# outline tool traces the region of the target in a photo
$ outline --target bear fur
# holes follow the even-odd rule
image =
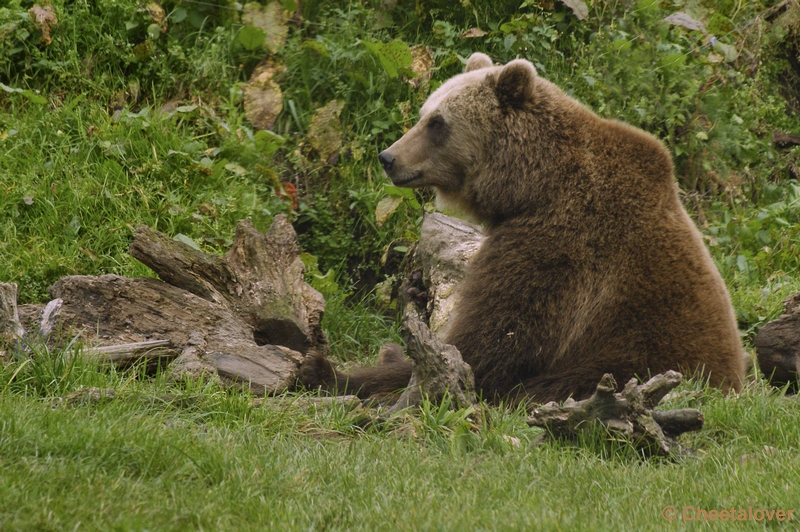
[[[422,106],[418,123],[378,157],[388,176],[397,187],[434,187],[438,205],[485,224],[487,237],[470,264],[460,288],[461,298],[445,341],[456,346],[475,374],[476,385],[485,399],[530,398],[537,402],[589,397],[604,373],[612,373],[618,383],[671,370],[703,376],[716,388],[739,391],[745,375],[743,351],[729,295],[699,233],[680,202],[669,152],[654,136],[623,123],[600,118],[539,75],[529,61],[517,60],[495,67],[485,54],[472,54],[465,72],[443,83]],[[379,366],[344,375],[318,356],[300,371],[303,382],[337,391],[356,391],[363,396],[392,391],[411,374],[410,362],[394,356]]]

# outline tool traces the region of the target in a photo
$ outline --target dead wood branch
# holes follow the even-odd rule
[[[0,283],[0,341],[4,341],[9,345],[14,343],[24,336],[25,331],[20,321],[17,303],[18,288],[16,284],[12,283]]]
[[[127,367],[137,362],[144,361],[153,361],[158,362],[164,360],[170,360],[175,358],[181,353],[171,348],[169,340],[152,340],[148,341],[106,346],[84,349],[82,354],[87,357],[99,359],[101,362],[114,365],[118,367]]]
[[[403,321],[403,334],[406,345],[407,355],[412,361],[413,367],[411,380],[408,387],[389,412],[393,413],[408,407],[419,405],[421,397],[427,397],[432,401],[440,401],[447,393],[452,397],[454,406],[463,408],[476,403],[474,379],[470,366],[464,362],[458,349],[454,346],[445,343],[434,335],[421,318],[419,310],[413,300],[409,299],[406,303]]]
[[[652,378],[639,386],[634,378],[628,382],[621,393],[616,393],[617,385],[611,374],[603,375],[594,395],[583,401],[566,400],[563,404],[549,403],[533,410],[528,422],[530,426],[542,427],[547,430],[545,438],[575,440],[581,432],[595,429],[599,424],[616,438],[622,437],[647,454],[667,456],[679,447],[674,438],[685,432],[699,430],[703,425],[703,414],[694,408],[669,411],[652,411],[669,391],[681,383],[682,377],[680,373],[669,371]]]

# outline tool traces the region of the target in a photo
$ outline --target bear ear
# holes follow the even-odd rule
[[[473,53],[469,58],[466,65],[465,72],[470,72],[476,70],[493,66],[492,60],[485,54],[481,53]]]
[[[498,76],[495,90],[499,101],[502,107],[518,108],[522,106],[526,103],[532,103],[535,98],[535,91],[534,87],[537,74],[535,69],[531,63],[525,60],[518,59],[510,62],[502,68]]]

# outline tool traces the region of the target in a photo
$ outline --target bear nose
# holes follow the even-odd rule
[[[378,158],[383,167],[385,171],[389,171],[392,167],[396,159],[386,150],[379,154]]]

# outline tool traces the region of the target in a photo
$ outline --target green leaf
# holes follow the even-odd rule
[[[42,105],[48,102],[46,98],[40,95],[38,95],[29,90],[11,87],[0,82],[0,89],[6,92],[13,93],[18,93],[24,96],[29,99],[32,103]]]
[[[193,8],[188,10],[188,14],[187,17],[190,24],[195,28],[200,29],[204,24],[206,19],[206,15],[198,8]]]
[[[376,219],[376,226],[381,227],[392,213],[396,210],[403,201],[403,197],[397,197],[387,196],[380,200],[376,207],[375,215]]]
[[[306,40],[302,43],[301,47],[313,50],[315,52],[324,57],[329,57],[330,53],[324,44],[316,40]]]
[[[200,249],[193,239],[186,235],[181,233],[177,233],[173,238],[175,240],[187,245],[192,248],[199,251]]]
[[[320,273],[318,269],[318,258],[310,253],[304,252],[300,252],[300,258],[303,263],[305,268],[307,272],[312,273]]]
[[[70,222],[66,227],[64,231],[66,235],[74,237],[77,236],[81,227],[81,221],[77,216],[73,216]]]
[[[335,280],[335,276],[332,268],[324,275],[318,270],[318,258],[306,252],[300,253],[300,258],[304,265],[307,274],[306,277],[311,286],[327,297],[338,292],[339,287]]]
[[[224,165],[224,168],[229,171],[238,176],[247,175],[247,170],[241,166],[235,163],[229,163]]]
[[[686,54],[675,53],[671,53],[662,58],[661,62],[661,66],[664,67],[676,66],[680,65],[685,62],[687,58]]]
[[[186,19],[187,15],[187,11],[183,8],[178,7],[170,14],[169,18],[172,22],[177,23],[181,23]]]
[[[329,269],[325,275],[317,274],[312,275],[311,282],[310,281],[311,286],[322,294],[326,298],[338,292],[339,292],[339,287],[335,280],[335,275],[333,269]]]
[[[409,188],[402,188],[391,185],[386,185],[384,188],[384,192],[389,196],[401,198],[405,199],[413,209],[419,209],[422,207],[417,200],[413,189]]]
[[[504,38],[504,47],[506,51],[510,50],[512,46],[516,43],[517,39],[516,35],[511,34],[507,34]]]
[[[387,195],[409,199],[415,199],[413,189],[409,188],[402,188],[392,185],[387,185],[384,187],[384,191]]]
[[[716,41],[713,47],[715,50],[723,55],[725,62],[731,62],[735,61],[738,57],[738,52],[736,47]]]
[[[154,23],[147,26],[147,30],[148,36],[152,39],[158,39],[161,33],[161,25]]]
[[[744,255],[740,255],[738,256],[737,257],[737,267],[739,271],[744,273],[748,271],[748,264],[747,259]]]
[[[248,50],[251,51],[261,48],[264,44],[266,37],[266,35],[264,31],[254,26],[244,26],[237,36],[237,40]]]
[[[29,90],[24,90],[20,93],[29,99],[32,103],[36,104],[41,105],[47,104],[48,102],[46,98],[40,95],[38,95]]]
[[[362,42],[367,49],[376,56],[389,77],[394,78],[398,77],[403,69],[410,67],[414,61],[409,47],[405,42],[398,40],[394,40],[388,43],[382,43],[363,41]]]
[[[257,148],[268,156],[272,155],[285,143],[286,139],[282,136],[278,135],[271,131],[267,130],[260,130],[254,134]]]

